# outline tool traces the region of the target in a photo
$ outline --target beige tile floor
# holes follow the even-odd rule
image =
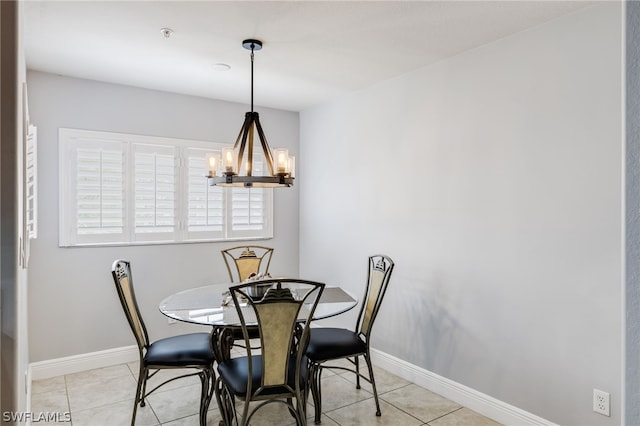
[[[472,426],[493,426],[497,423],[471,410],[394,375],[377,367],[375,371],[382,413],[381,417],[375,417],[375,405],[370,385],[365,382],[360,390],[355,389],[355,378],[353,374],[339,370],[324,370],[322,379],[323,399],[322,425],[329,426],[381,425],[390,426],[428,425],[433,426],[467,425]],[[113,426],[130,424],[137,373],[137,363],[129,363],[36,381],[32,383],[31,409],[33,413],[70,412],[72,426]],[[136,425],[190,426],[198,424],[198,415],[200,384],[197,376],[173,381],[149,396],[145,407],[138,409]],[[272,404],[260,410],[252,419],[252,426],[273,425],[294,425],[294,421],[281,404]],[[214,398],[208,413],[208,425],[217,426],[220,418]],[[176,370],[161,372],[163,379],[175,374]],[[314,416],[311,404],[307,412],[309,417]],[[38,425],[57,424],[38,422]]]

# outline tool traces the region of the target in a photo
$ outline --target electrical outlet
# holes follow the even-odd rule
[[[609,393],[593,388],[593,411],[606,416],[610,416],[610,397]]]

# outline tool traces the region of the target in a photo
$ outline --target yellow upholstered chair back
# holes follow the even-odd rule
[[[120,259],[114,262],[112,266],[112,274],[123,310],[135,337],[140,351],[146,349],[149,345],[149,339],[145,325],[140,313],[135,295],[130,265],[128,261]]]
[[[358,319],[359,332],[368,338],[371,332],[373,323],[376,317],[389,282],[394,265],[393,261],[389,257],[382,255],[369,256],[369,265],[366,292]]]
[[[263,275],[268,273],[271,259],[274,249],[269,247],[259,246],[238,246],[221,251],[228,271],[231,282],[243,282],[253,274],[259,275]]]

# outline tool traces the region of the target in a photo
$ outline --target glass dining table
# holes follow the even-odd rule
[[[159,311],[168,317],[180,321],[201,325],[212,326],[212,338],[215,354],[218,359],[227,358],[233,342],[234,330],[237,331],[240,327],[240,321],[236,310],[228,295],[228,289],[235,283],[219,283],[185,290],[172,294],[160,302]],[[357,305],[357,298],[342,288],[335,286],[326,286],[318,302],[314,315],[313,320],[325,319],[348,311]]]

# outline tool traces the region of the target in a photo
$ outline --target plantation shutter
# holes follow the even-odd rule
[[[73,138],[65,149],[61,149],[60,153],[69,163],[68,169],[62,170],[60,178],[70,190],[61,192],[61,202],[68,210],[68,214],[61,216],[60,227],[60,240],[63,245],[71,239],[80,244],[94,241],[97,237],[104,242],[118,242],[126,240],[125,159],[124,145],[120,142],[88,138]]]
[[[137,239],[146,240],[150,236],[143,234],[172,233],[176,232],[176,190],[178,181],[177,166],[177,153],[175,147],[154,145],[134,144],[134,209],[135,213],[134,230]]]
[[[77,226],[79,235],[88,234],[103,234],[122,233],[124,228],[123,165],[123,151],[118,149],[77,149],[77,175],[76,188]]]
[[[37,128],[30,124],[27,129],[27,135],[25,157],[26,161],[25,172],[25,195],[26,223],[27,237],[33,239],[37,238],[38,225],[37,216],[38,207],[37,204],[37,184],[38,180],[37,175]]]
[[[259,188],[232,188],[232,212],[231,219],[233,231],[258,230],[262,229],[264,225],[264,193],[265,189]]]
[[[229,235],[232,237],[242,237],[248,235],[259,233],[266,237],[271,236],[271,226],[267,218],[267,212],[270,206],[267,200],[267,194],[271,195],[272,189],[258,188],[237,188],[233,187],[230,193],[230,224]],[[257,156],[254,158],[253,173],[256,175],[262,175],[264,171],[264,160]]]
[[[209,238],[220,238],[224,236],[224,192],[222,187],[216,186],[209,186],[206,177],[208,173],[206,158],[207,153],[212,151],[191,148],[187,149],[186,158],[187,188],[187,230],[190,239]]]

